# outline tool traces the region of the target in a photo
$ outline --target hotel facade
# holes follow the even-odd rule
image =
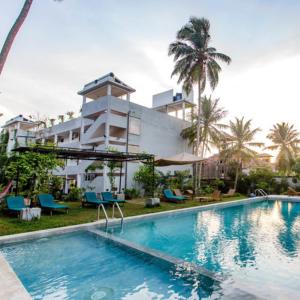
[[[183,152],[192,152],[185,140],[181,138],[180,134],[182,130],[190,125],[190,116],[194,106],[192,94],[188,96],[183,93],[174,94],[173,89],[153,96],[151,109],[130,101],[132,93],[136,91],[116,77],[112,72],[85,85],[78,93],[82,98],[82,104],[80,116],[46,128],[39,123],[20,115],[6,122],[3,128],[9,135],[7,149],[9,153],[14,147],[37,143],[53,143],[59,147],[104,150],[112,149],[117,151],[134,153],[145,152],[163,157]],[[62,176],[65,180],[64,188],[66,193],[72,184],[98,193],[111,189],[107,174],[108,170],[107,166],[97,169],[88,167],[94,163],[86,160],[78,161],[67,160],[65,167],[54,171],[55,175]],[[130,162],[122,169],[115,172],[115,177],[121,177],[121,188],[130,188],[134,186],[133,176],[139,165],[139,162]],[[171,171],[190,168],[186,167],[165,167],[161,171]]]

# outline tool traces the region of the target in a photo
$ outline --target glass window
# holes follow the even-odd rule
[[[129,133],[131,134],[140,135],[141,129],[141,120],[137,118],[133,117],[130,117],[129,124]]]

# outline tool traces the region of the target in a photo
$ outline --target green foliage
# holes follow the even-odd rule
[[[108,166],[109,172],[106,174],[108,175],[111,188],[111,191],[113,191],[117,190],[115,183],[115,178],[114,174],[117,170],[117,169],[121,167],[121,163],[116,161],[108,161],[106,164],[107,168]],[[117,152],[119,151],[115,148],[113,147],[109,147],[108,146],[107,151],[112,152]]]
[[[154,179],[153,176],[153,170],[152,165],[144,164],[139,167],[139,168],[135,173],[133,178],[136,183],[140,184],[145,191],[145,195],[150,195],[152,191],[153,187],[153,183],[154,185],[154,189],[156,189],[160,181],[160,173],[156,171],[154,171]]]
[[[0,182],[2,183],[6,183],[5,176],[5,171],[8,161],[8,157],[6,152],[8,140],[9,137],[8,132],[6,132],[2,131],[0,137]]]
[[[83,195],[84,189],[75,187],[71,187],[69,192],[66,198],[66,200],[71,201],[79,201],[81,200]]]
[[[42,154],[31,152],[27,152],[25,153],[17,154],[13,154],[9,159],[5,171],[5,177],[9,180],[16,180],[19,176],[19,187],[20,191],[36,192],[44,192],[48,191],[51,180],[53,176],[50,171],[58,167],[58,166],[62,166],[62,162],[58,159],[52,154]]]
[[[52,176],[50,179],[50,192],[55,198],[56,199],[60,199],[62,194],[63,186],[63,181],[62,177],[58,176]]]
[[[214,189],[215,188],[210,185],[204,185],[202,188],[201,193],[205,194],[209,194],[213,193]]]
[[[297,158],[295,161],[294,166],[293,164],[292,170],[296,175],[299,179],[300,177],[300,158]]]
[[[223,180],[219,179],[215,179],[211,184],[212,187],[221,191],[223,191],[224,190],[226,186]]]
[[[126,199],[130,200],[133,199],[138,198],[140,196],[140,192],[137,189],[133,188],[129,189],[131,188],[127,188],[126,190],[125,188],[125,195]]]

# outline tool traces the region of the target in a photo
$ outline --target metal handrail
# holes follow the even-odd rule
[[[259,195],[260,194],[262,196],[268,196],[268,194],[262,189],[256,189],[255,191],[255,195]]]
[[[117,207],[121,217],[121,224],[123,224],[123,222],[124,216],[122,211],[118,203],[116,202],[114,202],[112,209],[112,218],[114,218],[115,205]]]
[[[98,206],[97,217],[98,222],[100,218],[101,209],[101,207],[103,211],[105,216],[106,222],[106,228],[108,225],[108,217],[107,213],[103,204],[101,204]]]

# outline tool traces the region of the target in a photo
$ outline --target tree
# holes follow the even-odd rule
[[[51,126],[54,126],[56,118],[55,120],[55,118],[51,118],[50,121]]]
[[[65,116],[63,115],[59,115],[58,118],[59,119],[62,124],[64,121]]]
[[[203,96],[201,103],[201,118],[200,128],[201,148],[201,152],[200,156],[204,158],[206,151],[210,150],[212,146],[216,146],[221,139],[223,135],[222,130],[228,126],[219,122],[226,116],[227,112],[223,107],[219,107],[219,99],[212,99],[210,95],[210,97]],[[190,145],[194,143],[197,133],[197,127],[194,123],[189,127],[184,129],[181,133],[182,137],[189,140]],[[201,163],[198,174],[199,184],[197,184],[200,188],[201,182],[202,165]]]
[[[219,74],[222,69],[218,62],[218,60],[229,64],[231,61],[230,57],[222,53],[217,52],[216,48],[208,46],[211,38],[210,33],[210,24],[208,20],[204,18],[191,17],[188,23],[185,25],[177,32],[176,41],[170,44],[169,49],[169,56],[174,56],[175,65],[171,76],[178,75],[178,83],[183,83],[183,89],[188,93],[190,92],[194,84],[197,84],[198,90],[198,110],[196,126],[196,154],[199,154],[201,125],[201,107],[202,109],[201,100],[202,94],[205,89],[207,80],[210,84],[210,86],[213,90],[217,85],[219,80]]]
[[[244,163],[250,160],[256,160],[257,152],[252,148],[258,147],[262,147],[264,143],[253,142],[254,137],[260,130],[259,128],[251,129],[251,120],[244,120],[244,116],[241,119],[237,118],[229,123],[229,133],[226,134],[226,137],[224,149],[221,154],[221,155],[225,160],[230,162],[234,162],[236,166],[235,174],[234,189],[236,189],[239,176],[241,170]]]
[[[285,173],[286,175],[290,173],[293,165],[298,154],[299,150],[298,145],[300,141],[299,137],[299,133],[295,128],[294,130],[294,125],[289,125],[289,123],[281,122],[283,123],[278,123],[274,125],[267,136],[268,140],[269,138],[272,142],[274,144],[266,148],[272,150],[277,150],[278,152],[276,159],[277,169]]]
[[[151,194],[153,187],[153,170],[152,165],[148,164],[144,164],[139,166],[139,168],[134,174],[133,180],[137,183],[141,185],[144,190],[146,195],[151,195]],[[156,171],[154,173],[154,189],[158,186],[160,178],[160,174]]]
[[[30,10],[33,0],[25,0],[24,4],[16,20],[10,30],[6,38],[1,50],[0,55],[0,75],[1,75],[4,65],[8,56],[10,50],[16,37],[26,18]],[[60,0],[54,0],[57,1],[62,1]]]
[[[69,119],[70,120],[74,118],[74,112],[72,111],[70,111],[66,113],[68,115]]]
[[[48,189],[50,182],[52,176],[50,171],[60,166],[62,166],[62,162],[56,158],[54,154],[43,154],[32,152],[24,152],[26,153],[14,154],[10,156],[5,171],[5,175],[8,181],[19,177],[19,186],[21,190],[30,192],[39,191],[44,191]]]
[[[212,99],[210,95],[210,97],[203,96],[201,103],[201,121],[200,125],[201,149],[201,155],[204,156],[206,152],[210,150],[212,146],[216,144],[219,139],[222,135],[222,130],[228,126],[219,122],[226,116],[227,112],[223,107],[219,107],[219,99]],[[195,124],[192,124],[191,126],[182,130],[181,135],[184,138],[189,140],[189,145],[194,144],[197,133]]]

